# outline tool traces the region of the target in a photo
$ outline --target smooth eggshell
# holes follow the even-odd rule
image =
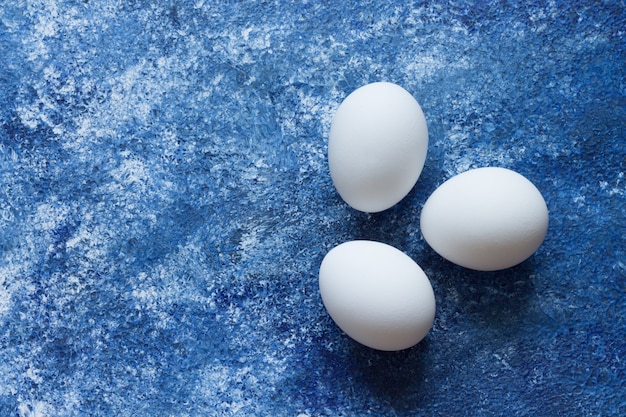
[[[344,243],[332,249],[323,259],[319,274],[319,286],[322,299],[329,314],[338,326],[348,335],[362,344],[375,349],[387,351],[395,351],[409,348],[423,339],[431,327],[435,316],[435,300],[433,290],[429,281],[422,269],[408,256],[399,250],[389,245],[372,241],[358,240]]]
[[[539,190],[525,177],[509,169],[494,167],[486,167],[471,170],[452,177],[436,189],[428,199],[422,209],[420,223],[422,234],[429,245],[444,258],[458,265],[475,270],[488,271],[505,269],[521,263],[535,252],[544,240],[548,226],[548,208]]]
[[[376,82],[359,88],[353,92],[342,102],[333,118],[329,135],[328,158],[331,177],[338,192],[345,202],[355,209],[365,212],[378,212],[388,209],[400,201],[410,192],[420,175],[425,162],[428,145],[428,131],[425,117],[420,106],[410,93],[396,84],[385,82]]]

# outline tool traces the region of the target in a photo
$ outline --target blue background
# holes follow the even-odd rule
[[[417,416],[421,415],[594,416],[626,415],[626,13],[623,1],[477,2],[461,1],[258,1],[4,0],[0,12],[0,416]],[[491,273],[472,272],[444,261],[427,246],[419,231],[420,207],[439,184],[457,173],[480,166],[504,166],[527,176],[545,196],[551,214],[547,239],[534,256],[514,269]],[[350,209],[338,196],[327,173],[326,144],[332,115],[346,95],[366,83],[385,80],[404,86],[422,105],[430,130],[429,155],[415,189],[397,207],[370,216]],[[385,353],[362,347],[340,332],[324,310],[316,283],[321,258],[335,245],[359,237],[390,243],[416,260],[431,279],[438,303],[435,324],[423,343],[403,352]]]

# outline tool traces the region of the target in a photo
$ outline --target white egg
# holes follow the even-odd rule
[[[332,249],[323,259],[319,274],[319,284],[322,300],[329,314],[338,326],[348,335],[362,344],[375,349],[387,351],[395,351],[409,348],[422,340],[432,326],[435,314],[435,298],[430,282],[421,268],[408,256],[396,248],[380,242],[358,240],[344,243]]]
[[[423,236],[432,249],[451,262],[470,269],[485,271],[501,270],[519,264],[533,254],[544,240],[548,226],[548,208],[539,190],[525,177],[511,170],[495,167],[486,167],[468,171],[455,176],[445,182],[435,190],[425,203],[421,212],[420,225]]]
[[[410,93],[396,84],[385,82],[376,82],[359,88],[353,92],[342,102],[333,118],[329,135],[328,152],[328,161],[332,180],[339,194],[348,205],[360,211],[372,213],[386,210],[400,201],[410,192],[420,175],[425,162],[428,145],[428,131],[425,118],[420,106]]]

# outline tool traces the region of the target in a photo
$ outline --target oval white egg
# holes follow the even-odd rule
[[[353,92],[342,102],[332,120],[329,136],[328,151],[328,161],[332,180],[339,194],[348,205],[360,211],[372,213],[386,210],[400,201],[410,192],[420,175],[425,162],[428,145],[428,131],[425,117],[420,106],[410,93],[398,85],[387,82],[376,82],[359,88]]]
[[[423,339],[433,324],[435,313],[435,298],[430,282],[421,268],[408,256],[401,251],[387,244],[372,241],[358,240],[341,244],[331,250],[322,261],[319,274],[319,288],[324,305],[335,323],[348,335],[362,344],[375,349],[387,351],[403,350],[416,344]]]
[[[544,240],[548,226],[548,208],[539,190],[525,177],[509,169],[494,167],[486,167],[471,170],[455,176],[445,182],[435,190],[425,203],[421,212],[420,225],[423,236],[432,249],[451,262],[470,269],[485,271],[501,270],[519,264],[533,254]]]

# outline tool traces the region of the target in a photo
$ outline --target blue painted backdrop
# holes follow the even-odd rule
[[[626,415],[626,14],[624,1],[332,1],[256,1],[4,0],[0,10],[0,413],[5,416],[445,416],[593,416]],[[534,257],[513,269],[492,273],[474,273],[441,260],[423,241],[419,228],[420,209],[431,192],[446,179],[470,168],[491,165],[514,169],[533,181],[547,200],[551,216],[547,239]],[[431,142],[425,169],[413,192],[396,207],[376,215],[359,214],[344,204],[334,190],[327,168],[326,146],[331,117],[342,100],[358,86],[381,79],[402,85],[421,103],[429,124]],[[438,302],[434,327],[422,344],[401,353],[381,353],[358,345],[342,334],[325,312],[318,293],[317,272],[324,254],[338,243],[363,237],[391,244],[413,257],[430,276]]]

